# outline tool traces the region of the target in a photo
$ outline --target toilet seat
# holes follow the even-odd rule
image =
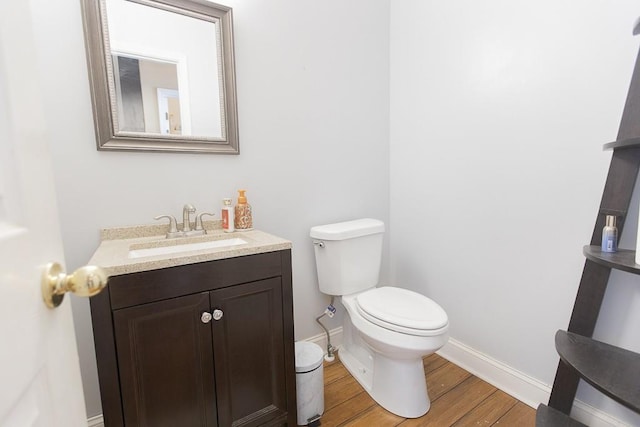
[[[448,318],[445,311],[436,303],[425,296],[409,290],[395,287],[382,287],[371,289],[357,295],[355,299],[355,305],[360,315],[372,323],[390,330],[406,334],[420,336],[432,336],[441,334],[448,326]]]

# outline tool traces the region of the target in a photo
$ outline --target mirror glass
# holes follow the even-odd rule
[[[98,149],[201,152],[238,154],[236,94],[233,50],[231,8],[204,1],[188,0],[83,0],[83,7]]]

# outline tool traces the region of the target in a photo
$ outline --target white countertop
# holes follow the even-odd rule
[[[167,226],[152,225],[105,229],[101,231],[102,241],[90,260],[88,265],[95,265],[103,268],[108,275],[112,276],[203,262],[282,250],[291,249],[292,245],[289,241],[258,230],[244,231],[238,231],[231,233],[225,233],[220,226],[220,221],[207,221],[204,225],[207,231],[207,235],[169,239],[165,238]],[[214,240],[228,239],[239,238],[248,243],[218,248],[198,250],[191,250],[175,253],[134,258],[130,258],[130,250],[208,242]]]

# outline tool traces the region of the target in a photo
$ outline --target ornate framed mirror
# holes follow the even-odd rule
[[[82,0],[85,38],[97,145],[98,150],[192,152],[231,154],[239,154],[232,14],[231,8],[202,0]]]

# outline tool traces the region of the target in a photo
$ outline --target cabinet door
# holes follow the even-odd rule
[[[210,324],[201,322],[201,313],[209,311],[209,292],[196,294],[137,306],[114,311],[114,323],[125,426],[174,427],[217,426],[213,367],[212,363],[213,355]]]
[[[281,277],[277,277],[222,289],[211,292],[211,310],[222,310],[223,316],[217,321],[212,322],[216,379],[216,387],[218,399],[218,419],[221,426],[253,426],[277,422],[278,418],[284,422],[287,413],[286,398]]]

